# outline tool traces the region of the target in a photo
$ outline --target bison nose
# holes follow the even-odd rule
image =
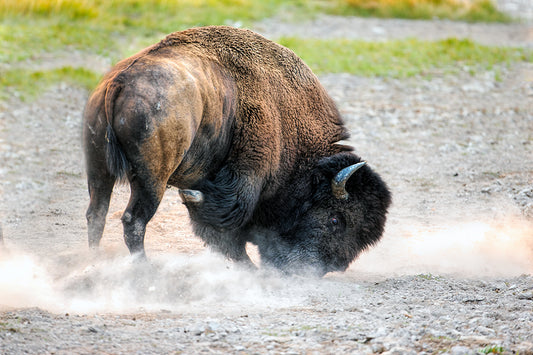
[[[183,203],[200,203],[204,201],[204,197],[202,192],[197,190],[181,189],[179,191],[180,197]]]

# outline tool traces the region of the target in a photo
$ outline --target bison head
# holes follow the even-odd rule
[[[355,155],[348,153],[343,153],[321,160],[305,178],[301,177],[291,188],[295,195],[295,200],[288,204],[278,228],[258,228],[255,233],[254,242],[258,247],[263,264],[271,266],[290,274],[308,272],[321,276],[331,271],[344,271],[360,252],[377,242],[383,233],[387,209],[391,201],[390,194],[383,180]]]

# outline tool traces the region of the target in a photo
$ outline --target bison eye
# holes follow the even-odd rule
[[[338,232],[343,230],[345,225],[343,217],[339,215],[335,214],[335,215],[330,217],[328,223],[328,227],[331,232]]]

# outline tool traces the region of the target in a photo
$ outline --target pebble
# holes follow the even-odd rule
[[[524,292],[517,295],[517,298],[521,300],[529,300],[533,301],[533,291],[527,291],[529,292]]]
[[[465,346],[461,346],[459,345],[457,346],[453,346],[450,350],[450,354],[453,355],[462,355],[469,354],[471,353],[471,349]]]

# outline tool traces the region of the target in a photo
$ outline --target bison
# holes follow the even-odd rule
[[[144,256],[145,227],[155,213],[168,185],[179,187],[181,199],[188,209],[195,233],[209,246],[235,261],[251,263],[245,249],[247,241],[257,245],[263,263],[290,273],[300,272],[309,268],[322,275],[330,271],[344,271],[361,251],[377,242],[383,233],[387,210],[391,200],[390,193],[382,179],[347,146],[340,143],[348,134],[336,106],[307,65],[291,51],[251,31],[222,26],[211,26],[172,33],[159,42],[118,63],[106,74],[89,99],[84,112],[83,137],[90,201],[87,213],[89,246],[96,248],[101,239],[113,187],[116,182],[128,182],[131,189],[130,200],[122,216],[125,242],[131,253]]]

